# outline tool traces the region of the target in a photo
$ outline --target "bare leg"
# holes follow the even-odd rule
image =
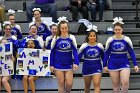
[[[2,78],[2,82],[7,92],[7,93],[11,93],[11,87],[8,81],[10,80],[10,76],[5,76]]]
[[[37,77],[31,76],[29,78],[28,77],[29,83],[32,93],[35,93],[35,82],[34,81],[39,77],[35,76]]]
[[[64,90],[65,84],[65,80],[64,71],[60,71],[56,70],[55,73],[56,77],[58,81],[58,93],[65,93],[65,88]]]
[[[113,86],[113,93],[119,93],[120,89],[120,71],[111,71],[109,72],[110,74]]]
[[[93,75],[93,76],[92,80],[93,78],[94,89],[94,93],[101,93],[100,89],[101,77],[103,75],[99,74]]]
[[[70,93],[71,91],[72,86],[73,82],[73,71],[71,69],[70,71],[66,71],[65,74],[65,81],[66,87],[65,85],[66,93]]]
[[[122,86],[121,89],[122,93],[128,93],[129,84],[130,70],[131,69],[123,69],[125,70],[121,70],[120,73],[121,82]]]
[[[0,75],[0,90],[1,92],[2,84],[2,82],[1,84],[2,80],[2,77]]]
[[[84,89],[85,93],[90,93],[90,88],[92,80],[92,76],[84,76],[85,89],[84,87]]]
[[[28,76],[23,76],[23,81],[24,93],[28,93]]]

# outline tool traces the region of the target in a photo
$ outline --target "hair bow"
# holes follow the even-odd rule
[[[26,42],[31,41],[29,40],[35,41],[35,39],[33,38],[28,38],[27,37]]]
[[[58,20],[58,24],[62,21],[68,22],[69,21],[65,18],[68,18],[63,16],[61,17],[60,17],[56,20]]]
[[[89,31],[93,30],[97,32],[98,32],[97,27],[98,26],[93,25],[89,25],[88,27],[87,25],[87,30],[85,31]]]
[[[15,11],[11,9],[9,9],[7,15],[8,15],[12,14],[15,15]]]
[[[5,21],[3,24],[3,26],[7,25],[11,25],[12,24],[8,21]]]
[[[33,8],[33,12],[36,11],[40,11],[41,13],[41,9],[39,8]]]
[[[120,17],[115,17],[113,20],[115,21],[111,24],[121,23],[119,24],[124,24],[124,22],[121,22],[124,20]]]
[[[49,25],[50,26],[54,25],[58,26],[58,23],[51,22]]]

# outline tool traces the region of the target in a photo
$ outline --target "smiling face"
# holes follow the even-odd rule
[[[61,35],[65,35],[68,34],[68,24],[66,23],[62,24],[60,26]]]
[[[53,36],[56,35],[58,29],[57,26],[53,26],[52,25],[51,30]]]
[[[120,36],[118,35],[122,35],[122,32],[123,30],[121,26],[116,25],[114,28],[114,31],[115,35]]]
[[[29,30],[30,34],[31,35],[37,35],[37,27],[34,25],[33,24],[30,28],[30,32]]]
[[[97,38],[96,39],[96,35],[95,32],[90,32],[89,36],[88,37],[88,43],[95,43]]]
[[[4,29],[5,35],[10,35],[11,33],[11,26],[10,25],[6,25]]]
[[[33,48],[34,49],[35,48],[35,44],[33,40],[29,40],[27,43],[27,48]]]

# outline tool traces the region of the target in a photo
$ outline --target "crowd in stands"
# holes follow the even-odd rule
[[[79,20],[78,16],[79,12],[83,15],[83,18],[88,20],[89,18],[89,12],[87,11],[90,11],[91,17],[92,20],[90,21],[97,21],[96,18],[96,12],[99,11],[99,21],[103,21],[103,12],[105,9],[107,0],[69,0],[69,5],[67,6],[63,6],[67,8],[66,10],[67,10],[71,11],[72,15],[72,19],[73,21],[77,21]],[[33,16],[32,12],[33,8],[40,8],[42,13],[47,13],[48,16],[52,17],[53,22],[57,22],[57,6],[55,2],[55,0],[35,0],[31,5],[26,7],[26,12],[27,20],[29,23],[32,22],[32,18]],[[3,22],[5,17],[4,2],[4,0],[1,0],[0,3],[0,14],[1,22]]]

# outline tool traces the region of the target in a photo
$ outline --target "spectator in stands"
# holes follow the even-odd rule
[[[23,81],[24,93],[28,93],[28,81],[29,83],[30,88],[32,92],[33,93],[35,93],[35,80],[39,78],[38,76],[29,76],[25,75],[24,77],[23,75]],[[36,46],[36,40],[30,39],[28,39],[26,43],[27,43],[26,46],[26,48],[34,49],[38,48]]]
[[[78,11],[82,13],[81,14],[83,15],[83,18],[88,20],[88,15],[89,17],[88,12],[88,8],[86,4],[87,4],[88,0],[69,0],[70,2],[69,9],[72,13],[72,17],[73,21],[76,21],[77,23],[78,18],[77,20],[78,15]]]
[[[104,54],[104,48],[102,44],[97,42],[97,26],[91,25],[90,24],[87,28],[88,33],[85,39],[85,42],[87,43],[83,43],[81,46],[79,50],[79,60],[81,60],[82,56],[84,56],[84,60],[83,64],[82,73],[84,77],[85,88],[84,89],[85,93],[90,93],[90,88],[92,80],[93,80],[94,88],[94,93],[101,93],[100,89],[100,85],[102,73],[102,65],[101,60],[103,60]]]
[[[55,3],[55,0],[35,0],[35,1],[31,6],[27,7],[27,16],[28,22],[32,22],[32,16],[33,18],[32,12],[33,8],[41,8],[42,11],[45,12],[49,13],[49,16],[51,16],[54,22],[57,22],[57,7]]]
[[[5,10],[4,1],[6,0],[0,0],[0,22],[4,22],[5,18]]]
[[[99,10],[99,21],[103,21],[103,13],[105,5],[105,1],[107,0],[89,0],[90,6],[91,18],[94,23],[96,21],[96,17],[97,9]]]
[[[39,8],[34,8],[33,10],[33,14],[35,19],[36,20],[32,22],[28,25],[30,26],[31,25],[36,25],[37,27],[37,34],[43,37],[44,42],[46,38],[46,37],[51,35],[51,33],[48,28],[47,24],[42,20],[41,19],[41,9]]]
[[[58,93],[70,93],[71,91],[73,79],[73,71],[76,70],[77,70],[79,63],[78,59],[77,46],[76,40],[74,36],[70,34],[69,35],[68,29],[69,31],[68,26],[68,20],[67,22],[66,17],[61,17],[57,20],[59,20],[58,27],[58,29],[56,37],[53,38],[51,45],[50,63],[50,70],[51,72],[55,72],[56,77],[58,81]],[[72,55],[73,56],[75,61],[73,64]]]
[[[46,49],[51,49],[51,44],[52,40],[55,36],[58,30],[57,25],[59,25],[53,22],[50,26],[50,29],[52,33],[52,35],[47,37],[46,40],[45,45]]]
[[[12,35],[16,36],[18,40],[19,39],[22,39],[22,35],[21,28],[18,24],[15,23],[15,11],[10,9],[8,11],[8,15],[7,13],[9,20],[9,22],[11,22],[12,27],[11,31],[12,29]]]
[[[109,73],[111,77],[113,85],[113,93],[120,93],[120,89],[121,87],[121,92],[124,93],[128,93],[129,84],[130,72],[130,64],[127,54],[128,52],[129,54],[132,59],[134,65],[134,69],[137,73],[139,70],[136,60],[135,54],[133,49],[133,45],[129,37],[126,36],[122,34],[123,29],[122,25],[124,24],[122,21],[123,19],[119,17],[119,18],[117,17],[113,19],[114,20],[113,25],[114,23],[114,31],[115,35],[111,37],[109,37],[106,43],[105,54],[104,58],[104,62],[103,66],[105,71],[108,71],[109,69]]]

